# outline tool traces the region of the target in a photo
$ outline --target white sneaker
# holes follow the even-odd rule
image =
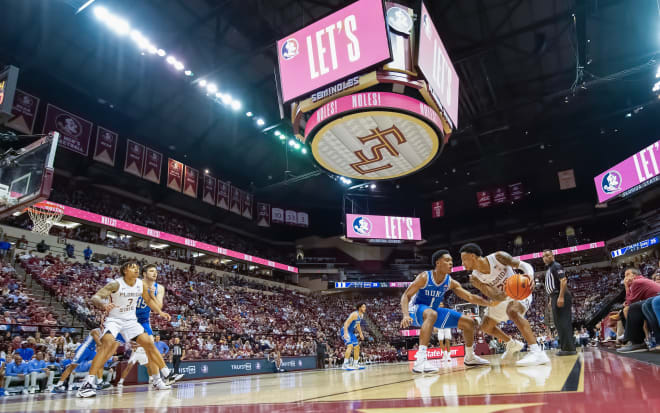
[[[352,371],[355,370],[354,366],[352,364],[348,363],[344,363],[342,367],[343,371],[344,370]]]
[[[502,356],[502,360],[506,360],[511,358],[517,353],[521,351],[524,346],[524,344],[517,340],[513,339],[506,343],[506,350]]]
[[[30,393],[28,394],[35,394],[36,389],[34,387],[30,387],[28,392]]]
[[[162,379],[160,380],[158,380],[152,384],[152,387],[157,390],[167,390],[171,389],[171,386],[167,385]]]
[[[480,357],[473,353],[472,355],[466,355],[464,359],[464,365],[468,366],[489,365],[491,365],[489,361],[485,359]]]
[[[535,366],[549,363],[551,361],[546,354],[542,351],[533,351],[528,354],[522,359],[516,362],[516,366]]]
[[[412,370],[415,373],[434,373],[438,372],[439,369],[431,364],[431,362],[425,359],[425,358],[423,359],[419,359],[416,361]]]
[[[123,386],[123,382],[119,382],[117,385],[117,388],[122,388]]]
[[[357,364],[359,363],[354,363],[353,365],[353,369],[356,370],[361,370],[365,369],[365,366],[363,365]]]

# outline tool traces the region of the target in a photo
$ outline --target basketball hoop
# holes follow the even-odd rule
[[[46,201],[26,208],[33,223],[32,232],[48,235],[50,230],[53,225],[60,222],[63,216],[64,211],[60,208],[49,205]]]

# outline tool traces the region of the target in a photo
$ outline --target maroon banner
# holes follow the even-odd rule
[[[432,218],[439,218],[444,216],[445,215],[444,202],[445,201],[441,200],[432,203]]]
[[[60,132],[59,145],[67,149],[88,157],[89,147],[93,123],[48,103],[43,129],[43,134],[52,131]]]
[[[243,192],[242,207],[242,213],[243,217],[250,219],[252,219],[253,213],[252,204],[253,206],[253,195],[247,192]]]
[[[271,209],[272,221],[274,223],[278,223],[283,224],[285,220],[284,214],[284,210],[280,208],[273,208]]]
[[[199,174],[198,170],[197,170],[186,165],[185,168],[185,173],[184,188],[183,193],[191,197],[196,198],[198,193]]]
[[[242,199],[242,191],[238,188],[232,185],[231,188],[231,202],[230,211],[235,213],[241,215]]]
[[[297,225],[305,228],[309,227],[309,217],[308,213],[304,212],[297,212]]]
[[[203,196],[203,201],[212,205],[216,205],[216,192],[217,188],[216,183],[216,178],[206,174],[204,175]]]
[[[507,188],[505,187],[496,187],[492,192],[492,199],[494,204],[498,205],[503,204],[509,201],[508,197]]]
[[[127,139],[127,144],[125,162],[124,171],[142,178],[142,172],[144,163],[145,155],[145,146],[136,142]]]
[[[488,207],[492,205],[492,201],[491,194],[489,191],[481,191],[476,193],[478,206],[482,208],[484,207]]]
[[[271,217],[270,204],[264,203],[257,203],[257,225],[263,227],[270,227]]]
[[[217,183],[217,199],[216,206],[224,209],[229,210],[230,206],[230,184],[224,181],[218,180]]]
[[[176,191],[181,192],[183,188],[183,164],[175,160],[168,158],[168,170],[167,187]]]
[[[297,212],[292,210],[286,210],[285,213],[285,223],[288,225],[297,225]]]
[[[144,179],[158,184],[160,183],[162,166],[163,154],[154,150],[150,148],[146,147],[145,161],[142,175]]]
[[[524,191],[524,187],[522,183],[515,183],[508,185],[508,187],[509,195],[511,200],[514,201],[520,200],[524,197],[525,193]]]
[[[93,159],[111,166],[115,166],[115,159],[118,140],[118,134],[100,126],[97,126],[97,134]]]
[[[40,99],[16,88],[12,110],[13,117],[5,124],[10,128],[25,134],[32,134],[38,110]]]

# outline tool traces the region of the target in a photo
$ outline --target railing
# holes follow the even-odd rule
[[[24,333],[29,333],[33,334],[37,332],[41,333],[42,337],[46,337],[53,329],[57,332],[62,333],[70,333],[71,335],[78,334],[82,335],[84,331],[83,327],[78,327],[63,325],[26,324],[22,324],[15,323],[11,324],[0,324],[0,331],[5,333],[9,332],[12,336],[17,335],[21,335]]]

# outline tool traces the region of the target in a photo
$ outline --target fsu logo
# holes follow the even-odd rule
[[[282,46],[281,53],[282,57],[286,60],[290,60],[299,54],[299,45],[296,39],[290,38],[285,41]]]
[[[377,128],[371,130],[372,134],[358,139],[363,145],[372,140],[376,140],[380,142],[371,148],[372,157],[368,158],[362,150],[353,152],[361,161],[350,164],[351,167],[361,175],[366,175],[370,173],[392,168],[390,163],[369,169],[362,169],[365,166],[385,160],[382,151],[387,151],[393,157],[398,157],[399,153],[387,138],[388,135],[392,135],[398,145],[405,143],[406,139],[401,132],[395,125],[390,128],[382,131]]]
[[[611,194],[617,192],[621,190],[622,180],[621,174],[617,170],[612,170],[605,174],[603,178],[601,183],[603,191],[607,194]]]
[[[65,114],[61,114],[56,117],[56,121],[57,129],[61,132],[66,136],[77,138],[82,134],[82,126],[79,121]]]
[[[357,234],[362,235],[368,235],[371,233],[373,226],[371,222],[368,218],[364,217],[356,217],[352,223],[353,229]]]

